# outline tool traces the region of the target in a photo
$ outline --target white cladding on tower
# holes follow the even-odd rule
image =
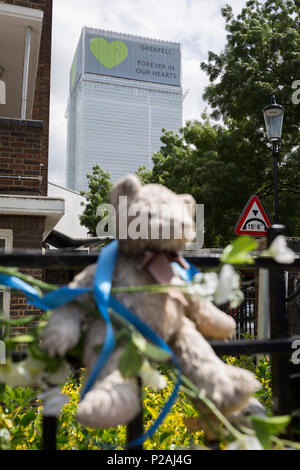
[[[86,174],[92,172],[92,167],[98,163],[104,171],[109,171],[113,182],[128,173],[134,172],[141,166],[152,167],[152,155],[159,150],[161,143],[162,128],[177,132],[182,125],[182,107],[183,95],[181,85],[181,46],[177,43],[161,41],[84,27],[77,47],[70,74],[70,86],[68,110],[67,187],[77,191],[86,190],[88,185]]]

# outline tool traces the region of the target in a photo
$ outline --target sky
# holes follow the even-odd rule
[[[65,116],[67,105],[69,85],[69,73],[80,34],[83,26],[91,27],[163,40],[178,42],[182,44],[182,84],[183,90],[188,92],[183,104],[183,124],[188,120],[199,119],[207,104],[201,99],[205,87],[208,83],[207,75],[200,68],[200,62],[207,59],[208,50],[218,53],[224,48],[226,41],[225,21],[221,15],[221,8],[230,3],[236,16],[245,5],[246,0],[53,0],[52,60],[51,71],[49,181],[60,185],[65,186],[66,163],[67,121]]]

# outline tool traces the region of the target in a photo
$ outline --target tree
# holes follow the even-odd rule
[[[299,137],[300,106],[291,102],[293,81],[300,78],[299,0],[270,0],[264,1],[250,0],[236,20],[233,16],[231,7],[227,5],[222,11],[228,32],[226,48],[218,55],[209,51],[207,63],[203,62],[200,67],[207,72],[211,83],[205,88],[204,97],[213,109],[210,117],[206,114],[202,114],[202,121],[188,122],[178,135],[168,131],[163,132],[161,149],[153,158],[154,168],[150,171],[140,170],[140,175],[143,180],[161,183],[178,193],[190,192],[198,203],[205,204],[205,246],[221,246],[233,239],[235,223],[251,194],[258,194],[271,218],[273,213],[273,190],[272,159],[267,148],[263,127],[262,108],[270,102],[272,94],[276,94],[277,100],[286,107],[283,134],[284,139],[279,168],[279,189],[280,219],[286,226],[288,235],[300,235],[300,164]],[[219,125],[212,120],[223,119]]]
[[[285,107],[284,136],[286,150],[289,151],[292,146],[299,142],[300,107],[292,102],[292,85],[295,80],[300,78],[300,45],[299,22],[300,0],[249,0],[235,20],[232,12],[232,8],[228,5],[221,10],[226,23],[225,28],[228,33],[226,48],[218,55],[209,50],[207,62],[201,62],[201,68],[208,74],[211,84],[206,87],[204,97],[213,108],[212,117],[216,119],[220,118],[233,120],[258,130],[262,128],[261,112],[263,107],[271,102],[271,95],[275,94],[277,101]]]
[[[87,192],[81,191],[80,194],[85,197],[87,202],[86,204],[82,202],[81,205],[85,207],[83,213],[80,217],[80,224],[88,228],[91,233],[96,237],[96,227],[101,218],[102,217],[96,216],[98,206],[105,203],[109,203],[109,195],[112,185],[109,172],[105,172],[98,164],[92,167],[93,173],[91,174],[87,174],[89,189]]]
[[[191,193],[197,202],[205,205],[205,246],[222,246],[233,238],[233,229],[243,207],[250,196],[264,180],[265,169],[264,165],[265,161],[258,158],[255,153],[254,143],[243,136],[238,129],[227,129],[220,125],[211,123],[207,116],[203,116],[203,121],[188,122],[179,135],[169,131],[165,132],[161,138],[163,145],[158,153],[153,156],[154,166],[152,172],[140,172],[141,177],[149,181],[163,184],[177,193]]]

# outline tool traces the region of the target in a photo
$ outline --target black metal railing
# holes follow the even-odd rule
[[[244,299],[242,303],[237,307],[233,308],[228,304],[220,307],[223,311],[230,315],[234,318],[236,322],[236,326],[235,339],[252,338],[257,337],[257,314],[258,316],[257,307],[257,293],[256,278],[252,276],[252,279],[244,282],[242,282],[241,289],[244,295]],[[255,277],[255,273],[253,272],[253,273]]]
[[[210,343],[217,355],[236,355],[240,354],[251,355],[262,353],[270,355],[271,359],[273,402],[273,410],[276,415],[289,414],[293,409],[300,408],[300,365],[292,364],[290,360],[293,352],[292,345],[295,340],[300,340],[300,336],[289,336],[286,302],[286,289],[284,271],[300,271],[300,258],[297,258],[292,264],[282,265],[269,258],[257,258],[254,263],[252,269],[264,268],[269,270],[270,323],[270,339],[240,339],[227,342],[219,341],[211,341]],[[97,261],[97,254],[83,254],[79,252],[73,253],[55,251],[44,254],[36,254],[21,252],[1,255],[0,265],[24,267],[28,268],[37,267],[41,268],[52,267],[66,269],[79,269]],[[54,450],[56,446],[56,419],[51,417],[43,417],[43,449]],[[142,411],[133,421],[127,425],[127,436],[128,442],[143,433],[143,416]],[[211,256],[190,256],[189,260],[198,267],[205,268],[219,265],[219,256],[213,255]],[[242,326],[252,321],[252,312],[253,298],[249,285],[249,295],[244,308],[239,314],[245,316]],[[268,245],[278,235],[283,234],[284,226],[272,226],[268,234]],[[135,448],[136,451],[142,449],[142,445]],[[242,265],[238,267],[239,271],[243,269]]]

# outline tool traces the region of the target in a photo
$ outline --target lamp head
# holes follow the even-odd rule
[[[284,111],[284,107],[277,103],[274,95],[273,94],[271,104],[267,106],[263,109],[263,113],[265,122],[266,130],[269,141],[274,142],[279,142],[281,139],[283,121]]]

